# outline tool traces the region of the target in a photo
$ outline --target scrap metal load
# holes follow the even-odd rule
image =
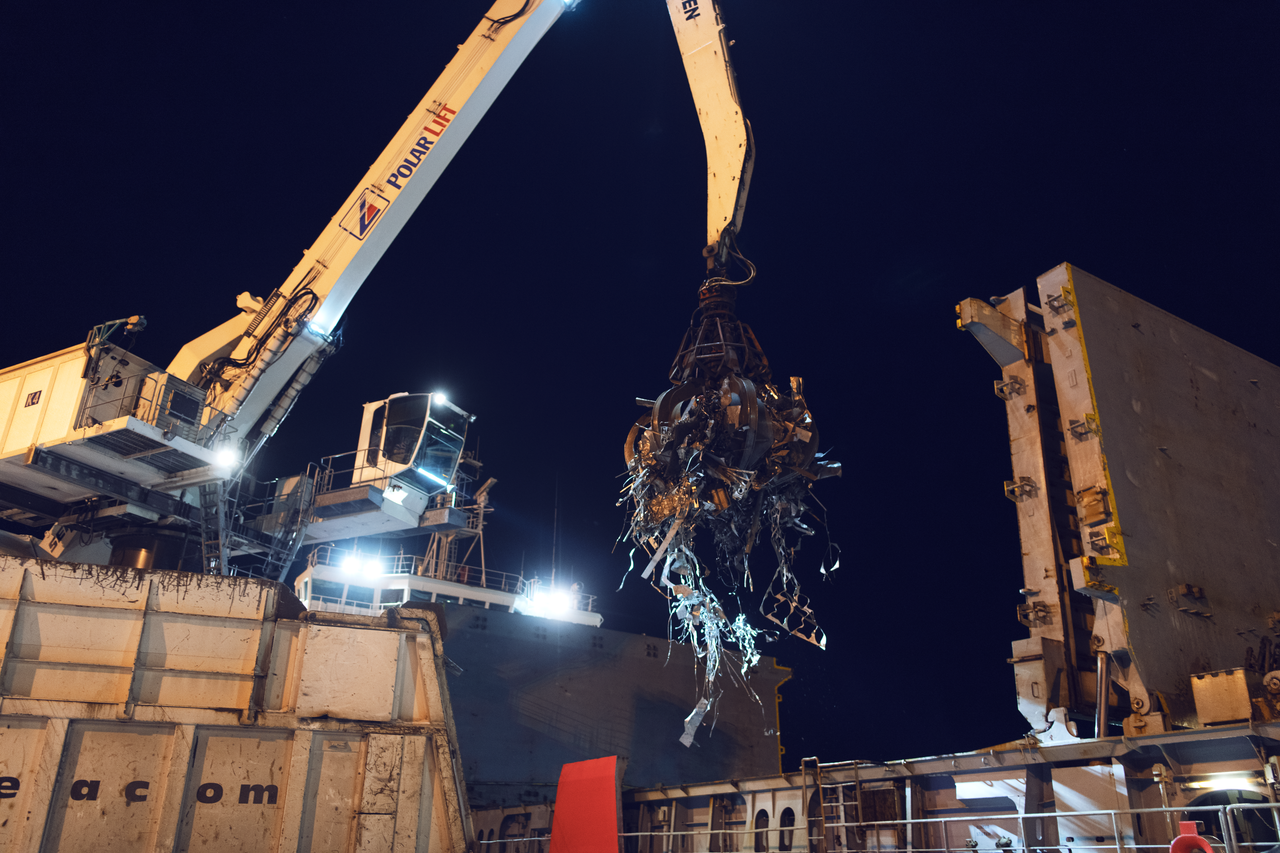
[[[792,568],[801,537],[812,535],[818,523],[809,506],[809,488],[814,481],[840,473],[841,467],[818,450],[818,433],[804,396],[802,378],[792,376],[786,389],[774,385],[768,363],[750,327],[734,316],[731,288],[711,282],[701,290],[700,320],[688,330],[670,372],[674,387],[663,393],[631,429],[624,450],[629,472],[627,495],[633,507],[629,533],[634,542],[653,550],[642,577],[649,579],[661,563],[660,585],[674,593],[673,610],[690,633],[717,631],[742,645],[750,630],[741,615],[730,621],[707,581],[711,573],[700,566],[693,549],[694,529],[701,525],[711,530],[716,545],[718,578],[735,596],[739,589],[755,590],[748,560],[762,530],[767,530],[778,566],[765,591],[761,612],[788,632],[825,648],[825,639]]]
[[[764,593],[761,613],[788,632],[824,648],[826,641],[793,570],[799,542],[822,524],[809,505],[811,483],[841,471],[818,450],[818,433],[805,399],[802,378],[792,376],[786,388],[775,386],[767,360],[752,330],[734,315],[735,291],[755,279],[755,268],[735,248],[755,154],[750,128],[740,110],[720,12],[714,3],[704,4],[705,19],[695,3],[667,0],[703,131],[708,165],[707,277],[699,291],[699,308],[669,371],[673,386],[654,401],[637,400],[651,409],[632,426],[624,450],[629,476],[622,501],[631,503],[630,539],[651,555],[642,575],[669,598],[673,622],[705,661],[708,692],[686,722],[686,746],[712,698],[710,691],[727,644],[738,647],[742,675],[756,661],[755,635],[740,606],[726,606],[741,591],[755,592],[749,561],[761,532],[767,531],[777,565]],[[713,533],[717,554],[715,575],[694,554],[694,530],[701,525]],[[744,280],[734,282],[726,275],[733,259],[747,271]]]

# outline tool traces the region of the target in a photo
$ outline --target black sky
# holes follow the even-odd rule
[[[754,128],[758,156],[740,244],[761,275],[738,302],[780,377],[801,375],[824,442],[846,466],[844,480],[817,487],[844,558],[832,583],[818,583],[816,547],[799,570],[830,639],[825,654],[794,640],[765,647],[796,672],[783,691],[785,765],[805,756],[888,759],[980,747],[1022,735],[1007,658],[1021,578],[1014,512],[1000,490],[1009,470],[1003,408],[990,389],[998,367],[953,321],[952,305],[964,297],[1006,294],[1065,260],[1274,362],[1280,359],[1274,324],[1280,9],[1275,3],[1191,4],[952,2],[771,3],[723,0],[744,109]],[[627,564],[618,496],[622,441],[641,397],[659,394],[700,283],[705,187],[702,139],[665,8],[658,0],[583,0],[537,47],[357,296],[345,320],[345,348],[329,362],[276,436],[262,475],[292,474],[320,457],[356,448],[361,404],[399,391],[443,390],[470,412],[497,508],[486,542],[490,567],[546,573],[558,482],[561,568],[599,595],[607,626],[665,634],[663,602],[643,586],[613,593]],[[92,325],[136,312],[150,320],[135,352],[164,366],[185,342],[235,314],[236,293],[268,294],[291,269],[485,11],[486,4],[368,2],[156,8],[38,4],[9,8],[0,38],[3,68],[4,318],[0,363],[13,364],[79,342]]]

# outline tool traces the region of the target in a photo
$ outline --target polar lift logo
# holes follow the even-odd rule
[[[364,235],[382,209],[377,207],[366,198],[362,198],[359,203],[359,208],[358,225],[360,236]]]
[[[340,226],[358,240],[363,240],[372,229],[375,223],[386,209],[389,203],[387,199],[370,189],[365,189],[340,221]]]

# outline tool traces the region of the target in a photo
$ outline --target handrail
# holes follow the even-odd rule
[[[391,555],[363,554],[355,550],[338,548],[332,545],[321,545],[308,554],[308,568],[313,569],[319,566],[342,569],[348,560],[355,559],[378,563],[377,570],[371,573],[374,577],[401,575],[413,575],[456,583],[470,587],[503,592],[526,598],[532,598],[537,585],[536,579],[527,579],[521,576],[448,560],[427,560],[420,556],[404,554]],[[596,596],[583,593],[570,593],[573,599],[573,608],[581,611],[593,612]]]
[[[1276,821],[1279,816],[1275,814],[1280,808],[1280,803],[1236,803],[1225,806],[1226,815],[1229,819],[1246,811],[1256,811],[1266,809],[1273,812],[1273,827],[1276,827],[1280,836],[1280,821]],[[1233,853],[1241,848],[1252,848],[1262,846],[1275,847],[1277,842],[1240,842],[1235,839],[1235,834],[1240,828],[1233,819],[1231,823],[1231,832],[1224,832],[1228,837],[1227,841]],[[1202,809],[1195,808],[1184,811],[1202,811]],[[1226,827],[1228,823],[1221,824]]]
[[[1067,846],[1073,850],[1126,852],[1148,850],[1168,850],[1169,842],[1141,844],[1125,840],[1125,832],[1135,838],[1134,829],[1121,826],[1122,818],[1146,814],[1216,813],[1225,838],[1208,838],[1213,847],[1229,853],[1238,853],[1258,847],[1276,847],[1277,841],[1242,842],[1235,839],[1239,826],[1235,819],[1243,812],[1266,809],[1280,812],[1280,802],[1213,806],[1185,806],[1111,810],[1107,809],[1026,813],[1013,812],[861,822],[825,822],[826,830],[855,829],[861,833],[877,829],[907,830],[932,825],[941,827],[941,846],[923,846],[913,842],[910,849],[915,853],[965,853],[972,850],[990,850],[1005,853],[1048,853]],[[1025,821],[1037,819],[1069,820],[1089,817],[1110,819],[1113,834],[1109,843],[1082,844],[1078,842],[1036,845],[1027,843]],[[808,836],[805,829],[807,821],[801,818],[795,827],[731,828],[621,832],[619,838],[640,838],[707,837],[706,847],[696,844],[684,849],[703,850],[710,848],[710,837],[730,835],[748,838],[764,833],[794,832],[791,850],[801,853],[809,849],[827,850],[826,836]],[[1006,845],[993,845],[989,848],[953,845],[947,831],[949,825],[987,824],[1001,821],[1017,823],[1021,835]],[[492,842],[481,840],[481,844],[538,840],[531,837],[527,839],[496,839]],[[776,839],[773,846],[765,845],[770,850],[777,850]],[[842,849],[855,849],[846,845]]]
[[[483,588],[519,594],[523,593],[527,582],[520,576],[453,561],[426,561],[424,557],[408,554],[385,555],[373,554],[360,554],[357,550],[340,548],[330,545],[321,545],[312,552],[307,561],[310,567],[321,566],[341,569],[347,560],[354,558],[380,563],[376,575],[418,575]]]
[[[157,377],[173,378],[163,373],[137,374],[128,378],[129,386],[117,391],[114,385],[94,383],[90,385],[74,421],[79,429],[129,416],[203,446],[209,446],[224,428],[227,420],[220,409],[201,403],[199,407],[199,419],[194,419],[173,406],[174,396],[181,396],[167,383],[163,386]]]
[[[390,486],[394,478],[405,466],[397,465],[393,473],[386,457],[382,455],[379,448],[372,446],[323,457],[319,464],[319,491],[323,492],[352,486],[359,477],[359,485],[370,486],[384,490]],[[456,507],[462,508],[462,501],[471,499],[473,478],[458,469],[453,479],[454,489],[450,494]],[[378,451],[377,464],[369,464],[368,457],[369,451]]]

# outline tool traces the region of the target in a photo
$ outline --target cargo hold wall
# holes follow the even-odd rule
[[[269,581],[0,558],[0,632],[5,642],[0,668],[0,851],[201,850],[236,851],[462,851],[471,832],[461,793],[465,791],[445,680],[439,621],[431,610],[392,612],[379,618],[307,613],[286,589]]]

